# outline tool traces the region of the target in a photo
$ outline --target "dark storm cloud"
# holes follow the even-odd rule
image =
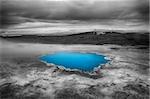
[[[2,19],[2,23],[11,23],[11,21],[17,23],[18,16],[19,17],[24,17],[38,19],[44,19],[51,20],[55,19],[60,20],[82,20],[107,19],[139,19],[144,21],[148,21],[149,9],[149,3],[148,5],[149,0],[85,0],[59,0],[60,1],[56,0],[3,0],[2,3],[2,11],[1,15]],[[19,22],[21,21],[23,20],[19,20]]]
[[[142,19],[146,20],[147,22],[149,18],[149,0],[139,0],[136,6],[135,5],[135,10],[141,15]]]

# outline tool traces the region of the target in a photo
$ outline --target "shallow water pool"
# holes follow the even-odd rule
[[[42,62],[47,63],[53,64],[59,68],[63,68],[67,70],[77,70],[86,72],[90,72],[95,70],[95,69],[99,67],[103,64],[105,64],[110,60],[106,59],[106,56],[93,53],[88,53],[72,52],[56,52],[58,53],[49,54],[41,56],[40,59]]]

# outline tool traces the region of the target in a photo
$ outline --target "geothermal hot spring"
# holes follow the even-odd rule
[[[86,72],[91,72],[101,67],[103,63],[104,64],[105,64],[109,61],[106,57],[106,56],[94,53],[88,53],[72,52],[56,52],[58,53],[49,54],[41,56],[40,59],[43,62],[49,64],[54,64],[56,67],[65,69],[66,70],[74,70]]]

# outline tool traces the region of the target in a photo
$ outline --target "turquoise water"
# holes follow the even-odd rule
[[[98,67],[102,64],[106,64],[109,60],[106,59],[104,55],[100,55],[93,53],[88,53],[72,52],[57,52],[57,53],[45,55],[40,57],[40,60],[47,63],[51,63],[57,65],[55,66],[60,67],[71,70],[78,70],[86,72],[90,72],[94,70],[94,69]]]

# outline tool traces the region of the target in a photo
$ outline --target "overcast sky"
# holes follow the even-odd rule
[[[17,17],[23,17],[35,19],[52,20],[99,20],[121,19],[123,20],[136,19],[144,22],[148,22],[149,8],[149,0],[3,0],[2,3],[2,13],[1,15],[3,24],[7,23],[11,23],[11,21],[16,21],[20,19],[18,18],[17,20]]]

